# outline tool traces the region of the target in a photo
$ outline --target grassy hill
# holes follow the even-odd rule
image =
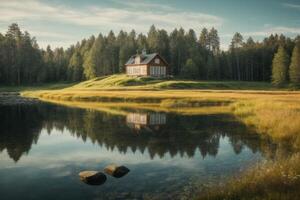
[[[152,89],[156,90],[163,89],[213,89],[242,90],[271,90],[273,89],[270,83],[262,82],[248,82],[226,81],[198,81],[179,79],[159,79],[147,77],[133,77],[129,76],[122,74],[124,75],[116,75],[101,77],[82,82],[68,89],[127,89]]]
[[[273,95],[300,95],[296,92],[280,91],[270,91],[277,89],[272,87],[270,83],[252,82],[235,82],[197,81],[177,79],[157,79],[146,77],[132,77],[124,75],[111,75],[113,76],[100,77],[90,80],[82,82],[73,86],[58,90],[46,90],[23,92],[22,95],[30,97],[36,97],[41,99],[59,101],[94,102],[134,103],[155,104],[164,107],[194,107],[220,105],[226,105],[238,99],[251,99],[264,98]]]

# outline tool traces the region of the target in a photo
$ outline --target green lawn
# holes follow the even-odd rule
[[[100,77],[99,77],[86,81],[81,82],[77,84],[75,83],[69,83],[63,82],[57,83],[37,84],[33,85],[17,86],[0,86],[0,92],[17,92],[26,91],[47,90],[51,90],[67,88],[71,90],[138,90],[166,90],[189,89],[212,90],[292,90],[288,87],[278,88],[273,87],[270,83],[266,82],[250,82],[242,81],[244,82],[234,81],[208,81],[190,80],[170,78],[164,79],[159,79],[148,77],[133,77],[122,74]]]
[[[115,75],[103,77],[100,77],[79,83],[80,84],[74,85],[71,89],[216,89],[239,90],[276,90],[270,83],[264,82],[249,82],[227,81],[208,81],[188,80],[171,78],[165,79],[159,79],[147,77],[131,77],[123,74],[121,75]]]

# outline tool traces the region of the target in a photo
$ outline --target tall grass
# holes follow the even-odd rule
[[[208,188],[199,195],[199,199],[210,199],[214,200],[229,199],[242,199],[246,200],[250,199],[287,200],[297,200],[300,196],[300,136],[300,99],[283,96],[272,96],[272,98],[264,98],[253,100],[241,100],[231,105],[232,112],[243,122],[249,126],[255,128],[258,133],[265,134],[272,138],[276,142],[280,144],[279,147],[289,150],[289,155],[284,154],[271,161],[266,162],[248,170],[237,177],[232,178],[222,184]]]
[[[255,167],[238,176],[234,177],[222,184],[203,190],[199,195],[199,200],[242,200],[250,200],[254,199],[261,200],[297,200],[300,196],[300,153],[297,153],[288,158],[284,158],[274,161],[270,161],[264,164]]]
[[[271,136],[275,141],[286,143],[286,145],[292,146],[295,149],[300,149],[300,99],[294,99],[290,98],[282,99],[270,99],[251,100],[238,102],[232,105],[232,109],[234,114],[240,118],[244,123],[255,128],[256,128],[257,132]]]

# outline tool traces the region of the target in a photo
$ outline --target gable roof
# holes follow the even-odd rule
[[[141,56],[141,60],[140,64],[148,64],[158,55],[166,64],[167,62],[157,53],[152,53],[152,54],[136,55],[131,56],[129,60],[124,64],[127,65],[131,65],[135,64],[135,59],[137,56]]]

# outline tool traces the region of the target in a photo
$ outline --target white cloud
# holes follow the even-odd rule
[[[118,4],[120,4],[124,6],[129,7],[141,9],[147,9],[147,10],[151,9],[155,9],[167,11],[172,11],[177,10],[174,7],[167,5],[162,4],[150,3],[139,0],[123,1],[125,0],[111,0],[114,2]]]
[[[294,4],[286,3],[281,4],[285,7],[290,8],[296,9],[300,10],[300,4]]]
[[[46,38],[52,39],[50,38],[59,39],[71,39],[75,37],[71,35],[70,34],[54,32],[46,31],[42,31],[38,30],[30,29],[30,35],[32,36],[36,36]]]
[[[298,35],[300,35],[300,27],[292,27],[278,26],[274,26],[270,24],[265,24],[262,29],[258,31],[248,32],[240,32],[246,41],[247,37],[254,37],[252,38],[259,40],[263,38],[261,37],[267,37],[271,35],[272,34],[283,34],[292,37]],[[221,41],[222,41],[221,46],[220,48],[223,50],[227,50],[230,43],[232,37],[234,36],[235,32],[231,32],[233,33],[228,33],[220,35]]]
[[[160,25],[167,29],[181,26],[187,28],[191,28],[198,29],[204,26],[211,27],[213,26],[218,27],[222,25],[223,21],[220,17],[196,12],[186,12],[178,10],[166,5],[160,5],[147,3],[139,1],[127,2],[115,1],[125,5],[122,8],[93,6],[77,9],[71,8],[64,6],[51,5],[37,0],[29,0],[25,1],[15,0],[1,2],[0,13],[1,13],[0,22],[22,21],[27,20],[40,21],[44,20],[83,26],[92,26],[90,27],[104,26],[111,29],[119,28],[128,30],[134,28],[138,31],[146,32],[151,24]],[[141,8],[156,8],[154,9],[143,9]]]
[[[288,34],[295,35],[300,34],[300,27],[289,27],[281,26],[278,26],[274,27],[269,27],[264,29],[260,31],[252,32],[243,33],[243,35],[248,36],[268,36],[272,34]]]
[[[79,8],[70,7],[48,3],[40,0],[1,0],[0,13],[0,30],[6,31],[6,27],[2,27],[14,22],[19,23],[22,29],[28,31],[31,35],[36,37],[41,47],[46,47],[48,43],[52,46],[64,46],[72,44],[81,39],[82,35],[87,35],[81,30],[90,29],[100,31],[105,33],[112,29],[117,32],[122,29],[127,31],[134,29],[138,32],[146,33],[151,25],[154,24],[159,28],[163,28],[169,31],[179,27],[188,28],[192,28],[198,32],[204,27],[220,27],[223,23],[223,19],[217,16],[196,12],[188,12],[174,8],[168,5],[158,4],[135,0],[129,1],[113,0],[115,6],[87,6]],[[48,24],[56,24],[59,26],[54,30],[49,28]],[[64,28],[64,26],[72,27],[73,34],[68,28]],[[89,34],[98,34],[93,32]]]

